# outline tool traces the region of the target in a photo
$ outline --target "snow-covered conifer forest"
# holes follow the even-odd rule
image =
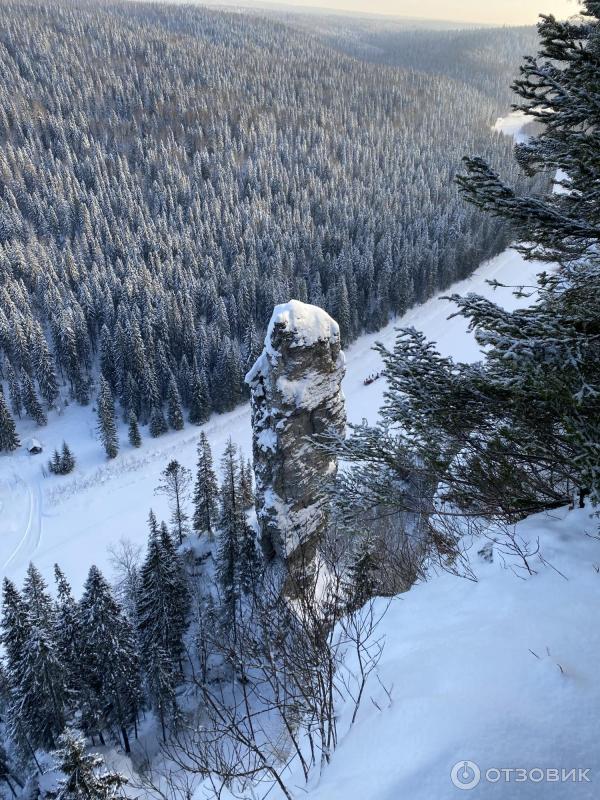
[[[18,800],[298,800],[451,800],[473,787],[473,797],[596,799],[600,640],[590,620],[600,598],[597,504],[600,500],[600,354],[598,320],[600,2],[581,0],[583,16],[564,23],[547,16],[536,28],[494,28],[270,7],[249,9],[105,0],[4,0],[0,6],[0,638],[0,797]]]
[[[505,106],[505,93],[483,92],[467,80],[370,64],[335,52],[317,38],[267,19],[184,6],[7,2],[1,7],[0,140],[2,144],[0,226],[2,297],[0,333],[4,373],[30,377],[44,402],[57,402],[59,382],[68,381],[70,400],[86,404],[96,394],[98,363],[124,414],[133,411],[142,425],[167,401],[172,377],[192,422],[204,421],[212,411],[231,410],[244,396],[243,375],[254,359],[273,306],[292,297],[323,307],[340,319],[345,343],[468,274],[485,258],[500,252],[508,241],[506,228],[461,202],[453,180],[465,152],[477,153],[514,178],[510,142],[489,129]],[[522,50],[523,34],[502,34],[515,68]],[[36,418],[34,406],[23,410]]]

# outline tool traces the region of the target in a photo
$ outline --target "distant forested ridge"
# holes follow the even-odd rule
[[[509,141],[492,133],[489,126],[504,107],[504,97],[452,78],[368,62],[339,52],[320,37],[267,18],[191,7],[132,3],[8,2],[0,5],[0,377],[6,381],[14,413],[46,419],[36,404],[36,392],[49,406],[57,402],[63,384],[76,401],[86,404],[98,387],[98,365],[123,413],[145,423],[166,402],[184,405],[192,422],[201,422],[213,410],[229,410],[244,396],[243,372],[257,354],[262,330],[275,304],[292,297],[324,307],[340,321],[344,343],[471,272],[481,260],[506,246],[509,230],[463,202],[453,183],[463,153],[479,154],[513,182],[517,178]]]
[[[494,28],[461,28],[448,24],[446,29],[411,21],[371,17],[366,18],[338,15],[308,15],[297,12],[283,15],[287,22],[303,30],[312,30],[331,46],[343,52],[370,62],[426,72],[452,78],[476,88],[507,108],[516,100],[511,88],[517,65],[525,54],[533,51],[537,43],[536,27]]]

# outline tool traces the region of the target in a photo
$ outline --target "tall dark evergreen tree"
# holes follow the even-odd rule
[[[181,400],[175,378],[171,375],[168,386],[167,395],[168,418],[168,422],[171,428],[175,430],[182,430],[184,426],[184,422],[181,404]]]
[[[59,475],[62,474],[61,456],[58,450],[54,449],[52,457],[49,460],[47,465],[49,471],[53,474]]]
[[[29,563],[23,585],[23,590],[22,595],[27,607],[29,619],[31,623],[37,625],[41,628],[49,631],[53,629],[55,620],[55,610],[45,582],[39,569],[32,563]]]
[[[235,619],[237,605],[242,593],[250,593],[257,577],[258,561],[254,531],[250,527],[247,521],[242,500],[240,473],[237,451],[233,443],[230,439],[222,459],[222,481],[220,492],[219,545],[217,556],[217,575],[223,596],[223,608],[227,622],[232,623]]]
[[[540,276],[537,301],[527,310],[510,313],[479,297],[454,298],[480,342],[488,345],[483,374],[478,381],[497,420],[498,433],[486,435],[485,444],[470,454],[467,467],[482,472],[491,466],[493,476],[512,472],[509,483],[514,505],[532,508],[566,499],[573,484],[581,497],[590,492],[595,502],[600,501],[600,346],[597,311],[600,300],[600,212],[595,188],[600,178],[600,131],[596,123],[600,89],[597,80],[600,68],[600,6],[597,0],[583,1],[584,18],[561,22],[548,15],[538,26],[542,46],[537,56],[526,59],[514,88],[521,100],[517,107],[541,123],[540,132],[516,148],[517,159],[529,174],[544,172],[557,175],[559,190],[540,198],[507,186],[482,159],[466,159],[468,173],[458,180],[468,199],[484,210],[510,220],[524,243],[518,247],[526,257],[558,262],[559,270]],[[482,429],[480,412],[473,428]]]
[[[161,532],[151,511],[149,521],[150,529],[146,559],[140,571],[138,598],[138,626],[141,660],[152,705],[157,711],[165,739],[167,719],[176,711],[175,693],[177,668],[181,669],[181,660],[183,652],[183,636],[186,626],[188,599],[183,568],[168,531]]]
[[[101,374],[108,382],[112,392],[116,391],[118,387],[118,376],[113,337],[109,331],[107,326],[103,324],[100,337],[100,362]]]
[[[21,373],[21,391],[24,408],[27,413],[38,425],[42,426],[47,423],[47,417],[38,400],[34,385],[32,380],[26,371],[22,368]]]
[[[1,639],[5,654],[9,680],[11,685],[18,672],[18,668],[25,644],[30,632],[30,621],[28,617],[26,604],[14,583],[9,579],[5,577],[3,583],[3,600],[1,626],[2,635]]]
[[[353,493],[357,506],[383,503],[418,515],[431,526],[431,542],[444,542],[452,514],[459,509],[475,517],[513,522],[532,512],[568,504],[576,494],[581,505],[589,493],[594,503],[600,502],[600,343],[598,320],[600,301],[600,209],[595,191],[600,179],[600,129],[597,124],[600,63],[600,5],[594,0],[585,0],[585,17],[562,22],[545,16],[539,26],[541,45],[538,57],[527,57],[514,87],[520,99],[518,108],[536,118],[540,127],[526,143],[516,146],[516,158],[529,174],[557,175],[560,191],[533,194],[503,181],[482,158],[466,159],[467,174],[457,179],[466,197],[481,209],[510,220],[521,243],[517,247],[525,256],[557,263],[557,269],[540,275],[537,286],[524,290],[534,296],[530,306],[511,312],[480,296],[451,297],[484,349],[481,363],[465,365],[441,356],[414,328],[401,331],[393,353],[381,348],[389,387],[378,428],[359,427],[344,456],[358,464],[343,494]]]
[[[79,627],[81,631],[81,678],[88,695],[88,706],[86,714],[98,728],[116,726],[120,731],[125,751],[130,753],[129,730],[136,720],[140,705],[140,678],[134,631],[112,594],[111,589],[99,570],[95,566],[90,569],[79,606]]]
[[[11,408],[13,413],[20,418],[23,410],[23,402],[20,384],[17,375],[9,361],[6,366],[6,372]]]
[[[197,470],[193,496],[194,511],[193,518],[193,528],[199,533],[206,532],[211,537],[214,530],[218,509],[218,488],[217,479],[213,467],[212,453],[208,439],[205,433],[201,432],[197,448]]]
[[[58,383],[54,359],[49,348],[40,325],[36,324],[37,332],[34,347],[34,355],[35,371],[41,396],[44,398],[49,407],[53,405],[57,399],[59,394]]]
[[[60,460],[61,474],[68,474],[73,471],[75,467],[76,461],[74,456],[72,452],[66,442],[63,442],[60,456]]]
[[[378,584],[377,577],[378,561],[374,546],[368,536],[363,536],[359,541],[353,556],[348,572],[348,580],[344,583],[349,607],[353,609],[359,609],[369,600],[376,596]]]
[[[240,483],[241,499],[244,510],[250,510],[254,505],[253,478],[253,469],[251,461],[249,460],[245,462],[242,453],[240,453]]]
[[[66,682],[64,669],[59,657],[52,632],[32,623],[18,666],[18,672],[15,678],[11,705],[9,711],[9,727],[13,741],[22,742],[23,736],[27,737],[25,752],[29,747],[49,749],[55,747],[57,739],[65,725],[66,698]]]
[[[64,727],[67,702],[67,681],[64,667],[61,661],[56,639],[55,610],[47,591],[46,585],[38,569],[30,563],[24,583],[22,599],[26,612],[26,634],[23,641],[20,654],[14,653],[16,660],[10,669],[12,692],[9,713],[9,727],[14,740],[21,743],[24,750],[41,747],[47,749],[55,746],[57,738]]]
[[[20,441],[16,431],[16,427],[13,419],[10,413],[3,394],[0,388],[0,452],[4,451],[9,452],[16,450],[20,443]]]
[[[189,413],[189,421],[193,424],[201,424],[209,418],[210,414],[210,401],[207,378],[204,370],[200,371],[196,365],[192,373],[190,390]]]
[[[130,411],[129,415],[128,434],[129,443],[135,448],[139,448],[142,442],[137,419],[136,415],[134,411]]]
[[[159,406],[154,406],[151,411],[150,421],[149,426],[150,434],[154,439],[164,434],[169,430],[161,407]]]
[[[55,637],[58,655],[67,677],[67,688],[70,695],[74,697],[80,689],[80,639],[81,633],[79,629],[77,604],[73,596],[71,587],[64,574],[57,564],[55,564],[54,571],[57,590],[57,598],[55,608]]]
[[[106,452],[107,458],[112,459],[118,455],[118,442],[115,418],[115,410],[113,397],[107,380],[101,376],[100,379],[100,387],[97,404],[98,424],[98,432]]]

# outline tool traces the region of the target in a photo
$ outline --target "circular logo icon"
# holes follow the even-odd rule
[[[454,786],[463,790],[470,790],[474,788],[479,784],[481,777],[481,772],[477,764],[468,760],[463,760],[454,765],[451,772],[451,779]]]

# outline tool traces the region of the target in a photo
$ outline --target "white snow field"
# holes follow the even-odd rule
[[[600,752],[598,740],[600,629],[593,619],[600,602],[600,545],[597,519],[590,519],[588,510],[564,511],[529,518],[517,527],[521,537],[536,549],[538,538],[546,566],[535,556],[530,562],[537,574],[526,578],[522,570],[515,571],[496,554],[491,564],[477,556],[478,544],[472,551],[477,583],[442,573],[393,600],[381,625],[387,641],[376,679],[371,676],[357,722],[341,742],[318,785],[306,795],[311,800],[455,800],[460,797],[511,800],[596,800],[600,795]],[[452,768],[458,764],[457,779],[466,785],[457,788],[451,781]],[[481,780],[470,791],[465,786],[476,777],[478,768]],[[340,730],[349,725],[342,708]],[[389,699],[377,680],[391,693]]]

